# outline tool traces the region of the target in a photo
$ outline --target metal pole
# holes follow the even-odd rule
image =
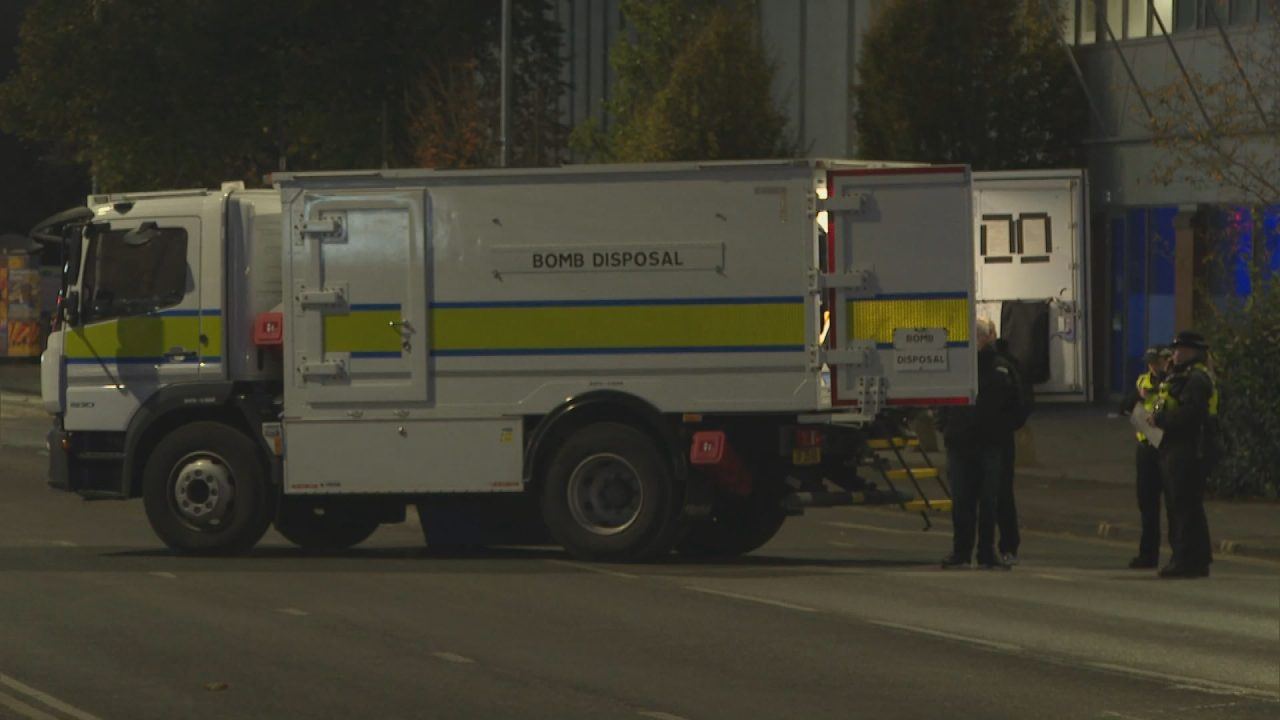
[[[1074,74],[1083,92],[1085,98],[1100,132],[1107,133],[1109,129],[1097,105],[1094,100],[1093,95],[1081,69],[1075,57],[1070,44],[1063,35],[1058,24],[1058,17],[1048,4],[1048,0],[1042,0],[1040,7],[1055,28],[1055,34],[1068,59]]]
[[[511,84],[512,66],[511,39],[511,0],[502,0],[501,11],[501,77],[500,90],[501,94],[500,127],[500,147],[501,151],[500,166],[505,167],[509,166],[511,157]]]
[[[1154,0],[1148,0],[1148,5],[1153,19],[1157,23],[1169,49],[1190,92],[1210,133],[1216,134],[1216,128],[1205,108],[1199,94],[1196,89],[1195,84],[1182,61],[1181,55],[1177,50],[1165,25],[1163,19],[1154,5]]]
[[[1155,121],[1155,116],[1135,75],[1116,37],[1105,16],[1101,16],[1097,19],[1103,26],[1114,50],[1131,82],[1149,119]]]
[[[1270,125],[1267,116],[1235,51],[1233,45],[1225,31],[1222,21],[1214,7],[1214,2],[1206,3],[1206,8],[1214,21],[1224,45],[1230,56],[1236,69],[1244,84],[1248,95],[1252,101],[1262,121],[1264,129]]]

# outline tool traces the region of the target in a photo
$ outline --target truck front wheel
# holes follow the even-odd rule
[[[573,433],[556,452],[545,475],[541,493],[541,508],[544,521],[555,538],[574,556],[588,560],[621,561],[644,560],[670,551],[677,538],[672,531],[679,518],[674,503],[672,474],[654,442],[644,433],[631,426],[612,422],[600,422],[585,427]]]
[[[179,552],[197,554],[236,554],[246,552],[261,538],[270,523],[274,504],[264,465],[251,439],[234,428],[218,422],[195,422],[178,428],[160,440],[150,455],[143,470],[143,494],[146,513],[153,530],[166,545]]]
[[[275,529],[288,540],[304,549],[312,551],[335,551],[347,549],[366,540],[376,531],[380,524],[377,519],[362,516],[359,512],[348,511],[340,507],[328,507],[306,499],[285,498],[275,522]]]

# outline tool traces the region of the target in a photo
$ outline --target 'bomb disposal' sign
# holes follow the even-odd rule
[[[655,244],[581,246],[495,246],[492,250],[494,270],[502,274],[529,273],[598,272],[721,270],[724,264],[724,247],[722,243],[669,243]]]
[[[899,328],[894,330],[894,369],[901,371],[944,371],[948,369],[947,344],[947,331],[943,328],[929,328],[909,329]]]

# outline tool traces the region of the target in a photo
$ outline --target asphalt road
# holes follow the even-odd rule
[[[597,566],[578,563],[551,549],[508,549],[464,557],[427,552],[415,521],[383,528],[356,551],[327,557],[303,556],[273,532],[250,557],[193,560],[169,555],[150,533],[139,502],[87,502],[46,489],[37,411],[0,406],[0,718],[29,720],[181,718],[842,718],[1275,718],[1280,712],[1280,564],[1222,557],[1207,581],[1164,581],[1122,568],[1132,548],[1100,540],[1031,534],[1024,540],[1024,563],[1012,572],[942,571],[934,564],[948,549],[947,526],[921,533],[918,518],[886,510],[827,509],[791,521],[773,543],[736,563]]]

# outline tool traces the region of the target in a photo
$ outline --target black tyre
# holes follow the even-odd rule
[[[251,439],[231,426],[215,422],[197,422],[182,426],[160,440],[148,459],[143,472],[143,494],[146,513],[152,528],[166,545],[179,552],[197,554],[236,554],[246,552],[264,535],[274,513],[275,497],[263,459]]]
[[[602,422],[584,427],[572,434],[556,452],[547,470],[541,490],[540,502],[543,519],[554,538],[572,554],[581,559],[611,561],[639,561],[668,553],[679,539],[680,520],[678,504],[671,470],[653,440],[643,432],[622,423]]]
[[[706,516],[696,520],[678,547],[680,554],[693,557],[731,557],[748,553],[761,547],[774,537],[784,524],[787,515],[781,504],[781,488],[758,487],[746,497],[720,494],[713,500],[711,512]]]
[[[352,547],[369,538],[379,528],[379,521],[343,507],[337,503],[323,504],[310,499],[289,497],[283,500],[274,524],[277,531],[295,545],[310,551],[337,551]]]

